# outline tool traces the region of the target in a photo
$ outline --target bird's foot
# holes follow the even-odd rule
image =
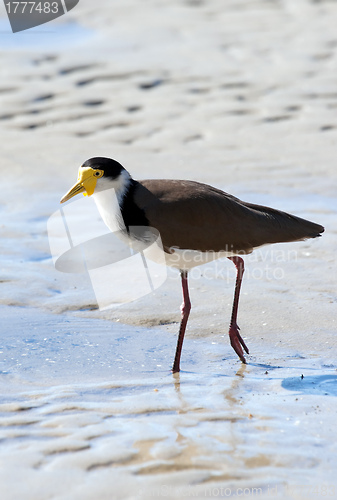
[[[239,328],[237,324],[236,323],[231,325],[230,324],[229,334],[231,346],[239,357],[242,362],[243,363],[247,363],[246,362],[242,348],[243,347],[246,353],[249,354],[249,351],[246,345],[239,332]]]

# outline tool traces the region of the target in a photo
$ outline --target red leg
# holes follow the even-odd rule
[[[244,271],[244,262],[242,258],[237,256],[232,257],[228,257],[234,264],[237,270],[237,274],[233,304],[232,313],[230,324],[229,333],[230,341],[231,345],[243,363],[246,363],[243,352],[242,346],[247,354],[249,354],[249,351],[239,332],[240,329],[237,324],[237,317],[239,298],[242,279]]]
[[[188,271],[181,271],[181,275],[183,295],[183,302],[181,308],[182,317],[180,325],[179,334],[177,344],[175,357],[172,372],[175,373],[180,371],[180,360],[183,342],[187,323],[189,315],[191,308],[191,304],[189,296],[188,287]]]

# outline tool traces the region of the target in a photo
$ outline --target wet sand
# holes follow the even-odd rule
[[[240,491],[264,498],[299,498],[298,491],[307,498],[313,497],[310,491],[335,488],[334,459],[337,447],[333,438],[336,412],[336,366],[328,361],[331,354],[329,347],[307,351],[306,357],[290,348],[275,347],[273,355],[271,347],[261,341],[247,365],[241,365],[229,351],[225,341],[217,335],[204,339],[188,340],[184,354],[184,370],[177,376],[167,371],[176,338],[160,329],[132,328],[100,320],[75,318],[65,315],[57,316],[25,309],[12,308],[6,314],[12,333],[8,333],[1,353],[7,370],[2,372],[3,392],[0,402],[2,436],[1,465],[1,483],[6,489],[6,498],[155,498],[212,497],[240,496]],[[29,333],[21,338],[17,333],[24,330]]]
[[[95,2],[94,6],[79,4],[70,14],[32,34],[1,33],[0,129],[1,133],[1,251],[0,260],[1,308],[0,481],[3,499],[127,499],[256,496],[263,498],[315,498],[336,496],[334,431],[337,407],[336,320],[336,192],[337,96],[335,83],[337,51],[335,28],[337,7],[333,2],[249,1],[171,2],[165,6],[153,0],[144,4],[133,2]],[[164,284],[150,295],[112,310],[99,311],[89,276],[57,273],[51,258],[47,233],[48,218],[59,209],[59,199],[76,180],[78,166],[89,156],[111,156],[122,162],[135,178],[186,178],[206,182],[244,199],[288,211],[325,225],[327,231],[317,240],[264,247],[247,258],[239,315],[240,330],[251,351],[243,367],[230,347],[227,334],[235,275],[231,262],[218,261],[196,269],[190,279],[192,310],[182,355],[182,372],[174,377],[170,372],[179,322],[180,287],[178,274],[170,271]]]

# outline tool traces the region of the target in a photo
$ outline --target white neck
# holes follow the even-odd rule
[[[124,169],[116,179],[111,179],[103,177],[97,180],[97,183],[95,188],[94,197],[97,193],[101,193],[103,191],[113,189],[115,190],[116,194],[119,204],[121,204],[122,200],[128,189],[131,182],[131,177],[129,173]]]
[[[120,209],[120,206],[131,182],[131,175],[125,170],[122,171],[118,178],[114,179],[115,180],[103,178],[98,179],[93,197],[99,212],[104,222],[112,232],[125,228]]]

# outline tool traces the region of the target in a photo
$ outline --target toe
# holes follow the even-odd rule
[[[243,346],[243,348],[248,355],[249,351],[246,345],[238,331],[238,327],[236,326],[231,326],[229,331],[230,341],[232,347],[242,362],[246,364],[246,362],[242,348]]]

